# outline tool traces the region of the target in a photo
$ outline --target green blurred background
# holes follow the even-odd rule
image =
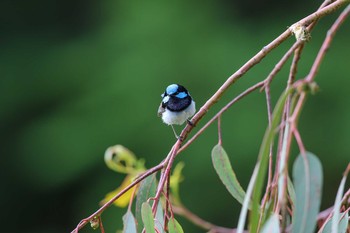
[[[140,158],[145,158],[147,167],[154,166],[162,160],[175,141],[171,128],[164,125],[156,115],[161,93],[170,83],[181,83],[189,89],[199,108],[236,69],[294,22],[312,12],[320,5],[320,1],[227,1],[111,1],[76,0],[68,1],[23,1],[3,0],[0,4],[0,80],[1,194],[1,232],[70,232],[80,220],[95,211],[106,193],[119,186],[124,177],[109,170],[104,164],[103,155],[107,147],[117,144],[125,145]],[[325,178],[323,208],[332,205],[341,176],[349,159],[350,108],[348,104],[349,68],[349,45],[350,25],[347,21],[337,35],[316,79],[322,91],[309,98],[300,119],[300,131],[307,149],[318,155],[324,166]],[[184,180],[181,186],[182,201],[190,209],[205,219],[219,225],[230,227],[236,226],[240,207],[231,197],[220,182],[212,167],[210,153],[217,140],[216,126],[212,126],[187,150],[177,160],[185,161]],[[257,92],[242,100],[222,117],[223,144],[229,154],[239,180],[246,187],[254,165],[267,121],[264,94]],[[199,128],[226,103],[250,85],[264,79],[275,64],[293,42],[291,38],[233,86],[199,124]],[[298,71],[298,77],[303,77],[308,71],[329,27],[336,17],[336,13],[321,21],[312,34],[313,38],[306,47]],[[106,232],[113,232],[122,228],[121,217],[126,210],[110,207],[103,216]],[[273,101],[277,99],[286,82],[288,67],[281,72],[272,85]],[[205,232],[182,219],[178,219],[187,232]],[[93,232],[87,226],[82,232]],[[292,158],[299,152],[294,148]]]

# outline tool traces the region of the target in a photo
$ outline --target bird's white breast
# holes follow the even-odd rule
[[[196,110],[195,107],[195,102],[192,100],[191,104],[185,109],[179,112],[174,112],[167,109],[162,113],[162,119],[165,124],[171,125],[175,124],[177,125],[181,125],[188,119],[193,116]]]

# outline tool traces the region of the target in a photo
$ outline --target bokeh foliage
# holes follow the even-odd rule
[[[104,151],[111,145],[122,144],[128,147],[140,158],[145,158],[147,168],[157,164],[165,155],[174,141],[171,129],[163,124],[156,116],[160,95],[169,83],[181,83],[189,89],[199,108],[224,80],[262,47],[295,21],[316,9],[320,2],[299,3],[294,1],[282,6],[271,1],[261,7],[251,0],[251,6],[231,1],[186,1],[168,2],[160,1],[144,2],[122,1],[15,1],[5,0],[0,3],[1,14],[0,73],[0,99],[1,175],[3,179],[1,194],[2,220],[7,223],[1,227],[3,232],[66,232],[72,230],[79,221],[94,211],[107,192],[119,186],[124,177],[115,174],[106,167],[103,160]],[[307,148],[319,155],[324,167],[324,208],[332,204],[344,166],[349,161],[350,109],[347,103],[349,79],[349,47],[350,25],[347,21],[337,35],[316,79],[322,91],[309,98],[300,120],[300,130]],[[217,140],[216,128],[212,127],[179,158],[187,164],[183,171],[185,178],[181,186],[182,202],[200,216],[217,224],[232,227],[236,222],[239,212],[226,214],[239,205],[232,202],[230,195],[220,183],[211,163],[210,153]],[[246,186],[256,160],[260,144],[267,124],[264,95],[255,93],[235,106],[222,117],[223,143],[242,186]],[[263,79],[294,39],[289,40],[235,85],[216,107],[205,117],[204,121],[249,84]],[[301,78],[307,73],[334,15],[320,22],[315,29],[303,55],[298,74]],[[123,209],[112,208],[104,214],[106,232],[122,228]],[[272,85],[272,95],[276,100],[286,77],[287,72],[285,68]],[[199,230],[179,217],[182,226],[191,233]]]

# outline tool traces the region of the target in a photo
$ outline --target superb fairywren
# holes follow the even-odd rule
[[[187,119],[190,124],[189,118],[194,115],[195,111],[196,111],[195,107],[195,103],[186,88],[181,85],[177,84],[171,84],[166,88],[165,92],[161,95],[162,101],[159,107],[158,112],[158,116],[160,116],[165,124],[171,125],[175,135],[178,139],[178,137],[173,127],[174,124],[178,125],[182,125]]]

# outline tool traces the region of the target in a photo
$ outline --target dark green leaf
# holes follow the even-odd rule
[[[323,178],[322,166],[318,158],[310,152],[306,152],[305,156],[299,155],[297,158],[293,166],[293,177],[296,196],[296,200],[294,212],[292,222],[292,233],[313,233],[315,229],[316,225],[317,216],[319,212],[320,207]]]
[[[223,184],[224,184],[229,192],[239,203],[243,204],[245,193],[243,189],[238,181],[234,172],[227,154],[221,145],[217,145],[213,148],[212,153],[212,159],[214,167]]]

